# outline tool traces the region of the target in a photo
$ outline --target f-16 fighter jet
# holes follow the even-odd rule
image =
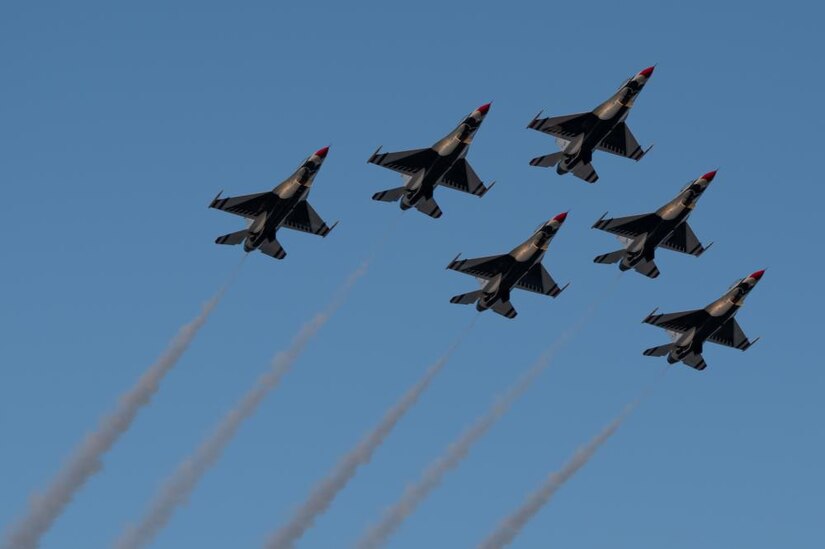
[[[497,313],[511,319],[518,315],[510,302],[510,293],[513,287],[555,297],[568,286],[560,288],[541,263],[549,244],[565,220],[568,213],[561,213],[539,227],[530,238],[507,254],[462,260],[457,256],[446,268],[476,276],[483,285],[480,290],[451,297],[451,303],[464,304],[476,303],[476,310],[483,311],[490,308]]]
[[[389,202],[399,201],[402,211],[414,207],[421,212],[434,218],[440,218],[443,213],[433,198],[435,186],[442,185],[481,197],[494,185],[486,187],[465,158],[475,134],[489,111],[490,102],[474,110],[449,134],[429,148],[386,153],[381,153],[379,148],[367,162],[382,166],[400,173],[405,182],[403,186],[379,192],[373,195],[373,200]]]
[[[595,257],[594,262],[609,264],[619,262],[620,270],[625,271],[632,268],[642,274],[651,278],[659,277],[660,272],[654,262],[654,254],[657,246],[699,257],[707,248],[702,245],[687,222],[687,218],[693,210],[698,200],[716,175],[716,171],[712,171],[691,182],[671,201],[652,213],[619,218],[604,219],[604,214],[592,227],[615,234],[626,245],[622,249]]]
[[[650,348],[644,351],[645,356],[667,356],[667,360],[671,364],[681,361],[698,370],[704,370],[707,365],[702,356],[703,344],[707,341],[739,349],[744,351],[759,340],[750,341],[735,320],[734,316],[742,306],[746,297],[764,275],[764,270],[760,270],[737,282],[720,298],[703,309],[667,314],[657,314],[655,309],[643,322],[666,329],[673,337],[673,343]]]
[[[637,96],[641,91],[653,72],[654,67],[648,67],[625,82],[613,96],[592,111],[557,117],[539,118],[541,112],[529,123],[528,127],[554,136],[563,151],[534,158],[529,163],[534,166],[546,167],[557,166],[557,173],[561,175],[571,172],[577,177],[591,183],[597,182],[598,177],[591,163],[593,151],[600,150],[639,161],[649,150],[643,150],[625,122]]]
[[[287,255],[275,236],[279,228],[284,227],[325,237],[338,223],[329,228],[306,200],[315,177],[327,155],[329,146],[315,152],[287,179],[268,192],[259,193],[235,197],[220,198],[221,192],[214,198],[209,207],[218,209],[247,218],[250,222],[246,229],[218,237],[215,242],[219,244],[237,245],[243,242],[245,251],[250,252],[258,248],[262,253],[281,260]]]

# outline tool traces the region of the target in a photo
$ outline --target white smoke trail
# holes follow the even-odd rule
[[[308,498],[296,512],[291,520],[272,535],[265,545],[266,549],[291,549],[307,530],[313,526],[316,519],[328,509],[334,499],[354,476],[360,466],[369,462],[373,454],[401,419],[412,407],[452,356],[479,316],[475,315],[473,320],[466,330],[456,339],[444,355],[428,368],[424,375],[388,410],[379,423],[353,450],[344,456],[329,476],[314,489]]]
[[[302,327],[287,350],[275,356],[268,371],[262,375],[253,387],[221,421],[216,428],[191,456],[185,459],[156,495],[138,524],[125,530],[115,544],[116,549],[135,549],[148,545],[167,524],[178,507],[186,502],[201,478],[219,458],[243,422],[252,415],[268,393],[276,387],[306,346],[331,317],[343,304],[353,286],[366,272],[369,263],[365,262],[349,276],[327,308]]]
[[[575,324],[560,335],[529,369],[508,389],[504,396],[496,400],[485,414],[481,416],[451,444],[441,456],[431,463],[421,476],[414,484],[408,485],[399,500],[386,510],[379,522],[370,528],[359,540],[355,546],[359,549],[376,549],[386,545],[390,537],[432,491],[440,485],[445,475],[451,470],[455,469],[467,455],[474,444],[484,436],[493,426],[527,390],[541,373],[552,364],[553,359],[564,344],[577,335],[595,313],[600,305],[612,292],[616,285],[617,278],[607,291],[590,305]]]
[[[559,470],[548,476],[545,480],[526,500],[517,510],[500,523],[496,530],[480,543],[477,549],[502,549],[511,543],[518,535],[527,523],[542,508],[564,483],[568,480],[593,457],[596,452],[616,431],[640,401],[636,401],[630,405],[602,431],[584,446],[578,449],[571,459]]]
[[[69,504],[76,493],[84,486],[88,479],[102,469],[102,458],[129,428],[140,410],[150,402],[165,375],[174,367],[238,274],[243,263],[243,258],[224,286],[204,306],[200,314],[188,324],[182,327],[167,349],[128,392],[122,395],[114,411],[103,417],[96,431],[88,435],[61,469],[44,493],[32,495],[26,515],[12,527],[2,547],[9,549],[32,549],[39,546],[40,540]]]

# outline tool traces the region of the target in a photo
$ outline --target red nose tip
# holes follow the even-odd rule
[[[491,101],[477,108],[476,111],[480,112],[482,114],[486,114],[489,110],[491,105]]]
[[[324,158],[326,157],[329,149],[329,147],[327,146],[315,152],[314,155]]]
[[[758,281],[759,280],[761,279],[765,271],[764,269],[753,273],[748,278],[752,278]]]
[[[713,170],[713,171],[707,173],[702,176],[701,179],[703,179],[709,182],[713,180],[717,172],[717,170]]]
[[[650,67],[643,69],[639,74],[647,78],[649,78],[653,72],[655,68],[655,66],[650,66]]]
[[[557,222],[562,223],[564,222],[568,214],[568,212],[557,214],[552,220]]]

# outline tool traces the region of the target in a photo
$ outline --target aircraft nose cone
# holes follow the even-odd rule
[[[701,178],[709,182],[713,180],[718,170],[713,170],[703,175]]]
[[[655,68],[655,66],[651,66],[647,68],[646,68],[639,72],[639,75],[641,75],[647,78],[649,78],[652,74]]]
[[[750,275],[749,278],[752,278],[758,281],[761,279],[764,274],[765,270],[764,269],[755,272]]]
[[[555,216],[552,220],[552,221],[556,221],[560,223],[563,223],[566,219],[567,216],[569,212],[564,212]]]
[[[315,152],[314,155],[324,158],[326,157],[329,149],[329,145]]]
[[[475,110],[479,112],[482,113],[480,114],[486,115],[490,108],[491,104],[491,102],[485,103],[487,104],[482,105]]]

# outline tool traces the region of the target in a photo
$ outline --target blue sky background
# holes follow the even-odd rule
[[[700,259],[662,251],[657,281],[628,272],[592,322],[560,354],[556,363],[393,538],[392,548],[472,547],[539,482],[658,376],[665,363],[641,356],[642,349],[667,341],[666,333],[639,323],[656,305],[666,312],[702,307],[752,270],[769,269],[738,319],[748,335],[764,339],[746,353],[715,346],[706,350],[707,371],[673,368],[620,431],[529,525],[513,547],[819,548],[825,535],[822,334],[821,241],[814,235],[825,195],[821,181],[822,9],[808,2],[752,3],[745,9],[702,0],[677,9],[652,2],[421,3],[142,2],[4,3],[0,9],[0,136],[4,250],[0,281],[0,529],[21,515],[30,494],[48,483],[66,457],[217,289],[243,252],[213,245],[215,236],[240,229],[242,220],[205,207],[219,189],[238,195],[272,188],[314,150],[332,144],[310,199],[323,218],[342,223],[326,240],[288,231],[279,238],[289,254],[281,263],[257,253],[247,259],[239,279],[160,391],[45,539],[43,548],[105,547],[141,512],[160,483],[267,367],[270,359],[319,308],[401,215],[400,224],[350,298],[238,437],[153,547],[257,547],[470,321],[474,310],[448,304],[449,296],[475,288],[475,280],[443,269],[456,252],[470,257],[506,252],[558,211],[572,210],[544,263],[557,280],[572,286],[555,301],[524,292],[514,296],[515,322],[486,313],[442,375],[301,544],[313,548],[347,547],[427,464],[548,346],[617,275],[615,269],[591,263],[593,256],[617,248],[614,238],[589,228],[604,210],[623,216],[653,210],[702,172],[721,170],[690,221],[701,239],[717,243]],[[602,179],[594,186],[527,165],[530,158],[556,149],[551,138],[524,128],[539,108],[550,116],[589,110],[612,93],[624,78],[653,63],[659,64],[628,122],[639,140],[656,148],[639,164],[600,153],[593,161]],[[371,193],[400,184],[397,175],[365,163],[378,144],[389,151],[429,146],[476,106],[494,101],[468,157],[482,178],[499,182],[483,200],[440,188],[436,196],[446,215],[438,221],[369,200]]]

